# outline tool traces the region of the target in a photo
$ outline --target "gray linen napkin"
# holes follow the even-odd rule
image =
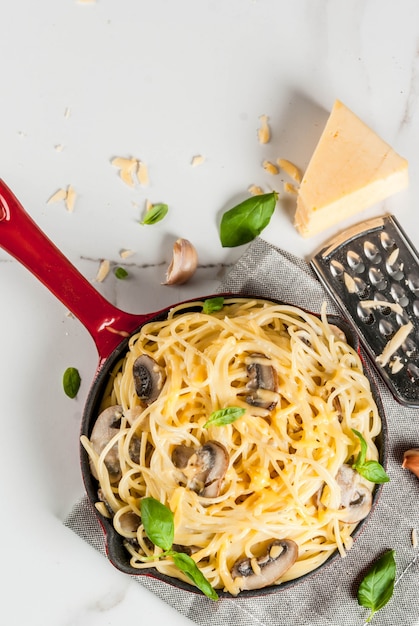
[[[377,506],[345,558],[337,559],[314,575],[292,587],[262,598],[221,599],[216,603],[204,597],[179,590],[151,578],[132,577],[194,622],[203,626],[218,626],[223,623],[243,626],[362,626],[370,612],[357,604],[356,592],[361,579],[375,559],[388,549],[394,549],[397,566],[397,575],[394,593],[388,604],[373,617],[373,626],[419,626],[419,549],[412,545],[412,528],[419,528],[419,480],[410,472],[401,467],[404,449],[419,447],[419,411],[403,407],[396,402],[381,381],[371,372],[381,394],[388,425],[389,445],[389,457],[387,471],[391,479],[384,487]],[[219,291],[275,298],[318,313],[323,302],[327,301],[329,314],[338,311],[326,294],[307,262],[257,239],[248,248],[220,285]],[[86,497],[73,508],[65,523],[101,553],[105,554],[104,538],[95,514]]]

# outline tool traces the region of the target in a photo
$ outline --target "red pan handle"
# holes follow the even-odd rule
[[[78,318],[94,339],[100,358],[100,363],[104,361],[121,342],[124,336],[128,335],[153,315],[134,315],[120,310],[108,302],[84,277],[38,227],[5,183],[0,178],[0,246],[19,261],[35,276]]]

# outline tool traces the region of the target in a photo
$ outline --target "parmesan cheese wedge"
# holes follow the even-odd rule
[[[334,105],[328,120],[302,180],[298,196],[294,224],[299,233],[305,237],[310,237],[343,220],[377,203],[408,186],[408,162],[397,153],[338,99]]]

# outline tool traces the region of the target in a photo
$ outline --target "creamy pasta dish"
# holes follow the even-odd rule
[[[371,509],[373,486],[351,467],[360,447],[359,431],[366,443],[366,459],[378,460],[378,451],[374,441],[381,429],[381,420],[358,354],[347,342],[343,332],[329,322],[324,309],[319,317],[292,306],[258,299],[226,298],[218,310],[205,312],[204,302],[173,307],[166,320],[149,322],[130,338],[128,351],[114,369],[91,437],[82,437],[93,475],[98,479],[98,511],[112,520],[130,555],[130,564],[139,570],[152,567],[169,576],[191,582],[170,557],[160,558],[162,550],[150,541],[141,519],[141,499],[152,497],[170,509],[174,518],[174,547],[190,556],[213,588],[234,594],[296,579],[319,567],[337,550],[343,557],[352,544],[351,533]]]

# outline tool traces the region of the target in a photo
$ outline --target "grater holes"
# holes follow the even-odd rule
[[[393,298],[396,303],[400,304],[400,306],[405,307],[409,304],[409,299],[405,291],[401,285],[397,283],[393,283],[390,289],[390,292]]]
[[[399,255],[400,249],[396,246],[389,256],[386,261],[386,269],[388,273],[393,279],[398,281],[402,279],[404,275],[403,268],[404,267],[403,262],[399,259]]]
[[[395,330],[393,324],[387,319],[383,319],[379,321],[378,327],[380,332],[383,336],[387,338],[392,336],[395,332]]]
[[[407,285],[410,290],[416,295],[419,295],[419,275],[415,273],[410,273],[407,277]]]
[[[344,266],[338,261],[334,259],[333,259],[330,264],[330,270],[333,277],[340,279],[342,279],[344,274],[345,270]]]
[[[350,268],[355,272],[359,274],[365,272],[365,265],[363,260],[361,256],[356,252],[350,249],[347,253],[347,261]]]
[[[370,309],[363,306],[362,307],[362,302],[359,302],[357,308],[357,314],[359,318],[364,324],[368,325],[372,325],[375,321],[374,315],[373,314]]]
[[[369,271],[369,279],[374,287],[379,290],[385,290],[387,286],[387,282],[386,278],[381,269],[376,267],[372,267]]]
[[[399,325],[399,326],[403,326],[407,324],[408,323],[410,318],[409,317],[408,313],[405,311],[401,312],[403,313],[397,313],[396,316],[396,320]]]
[[[386,298],[380,294],[376,294],[373,299],[377,302],[383,303],[383,305],[379,306],[378,309],[381,313],[383,316],[387,316],[391,314],[391,307],[384,303],[388,302]]]
[[[360,299],[367,299],[369,296],[371,291],[370,286],[361,279],[358,279],[358,281],[355,281],[357,285],[357,292]]]
[[[418,355],[418,348],[414,340],[409,337],[408,337],[402,345],[402,349],[406,356],[410,359],[416,358]]]
[[[364,242],[364,253],[368,260],[373,263],[378,264],[381,262],[382,258],[381,254],[378,247],[372,242],[368,240]]]
[[[370,288],[368,284],[364,280],[358,276],[353,277],[346,272],[345,272],[343,276],[343,280],[346,288],[349,294],[357,294],[360,299],[365,299],[369,296],[370,292]]]
[[[389,251],[396,247],[396,244],[394,239],[390,236],[388,232],[384,231],[380,233],[380,239],[382,247],[386,250]]]

